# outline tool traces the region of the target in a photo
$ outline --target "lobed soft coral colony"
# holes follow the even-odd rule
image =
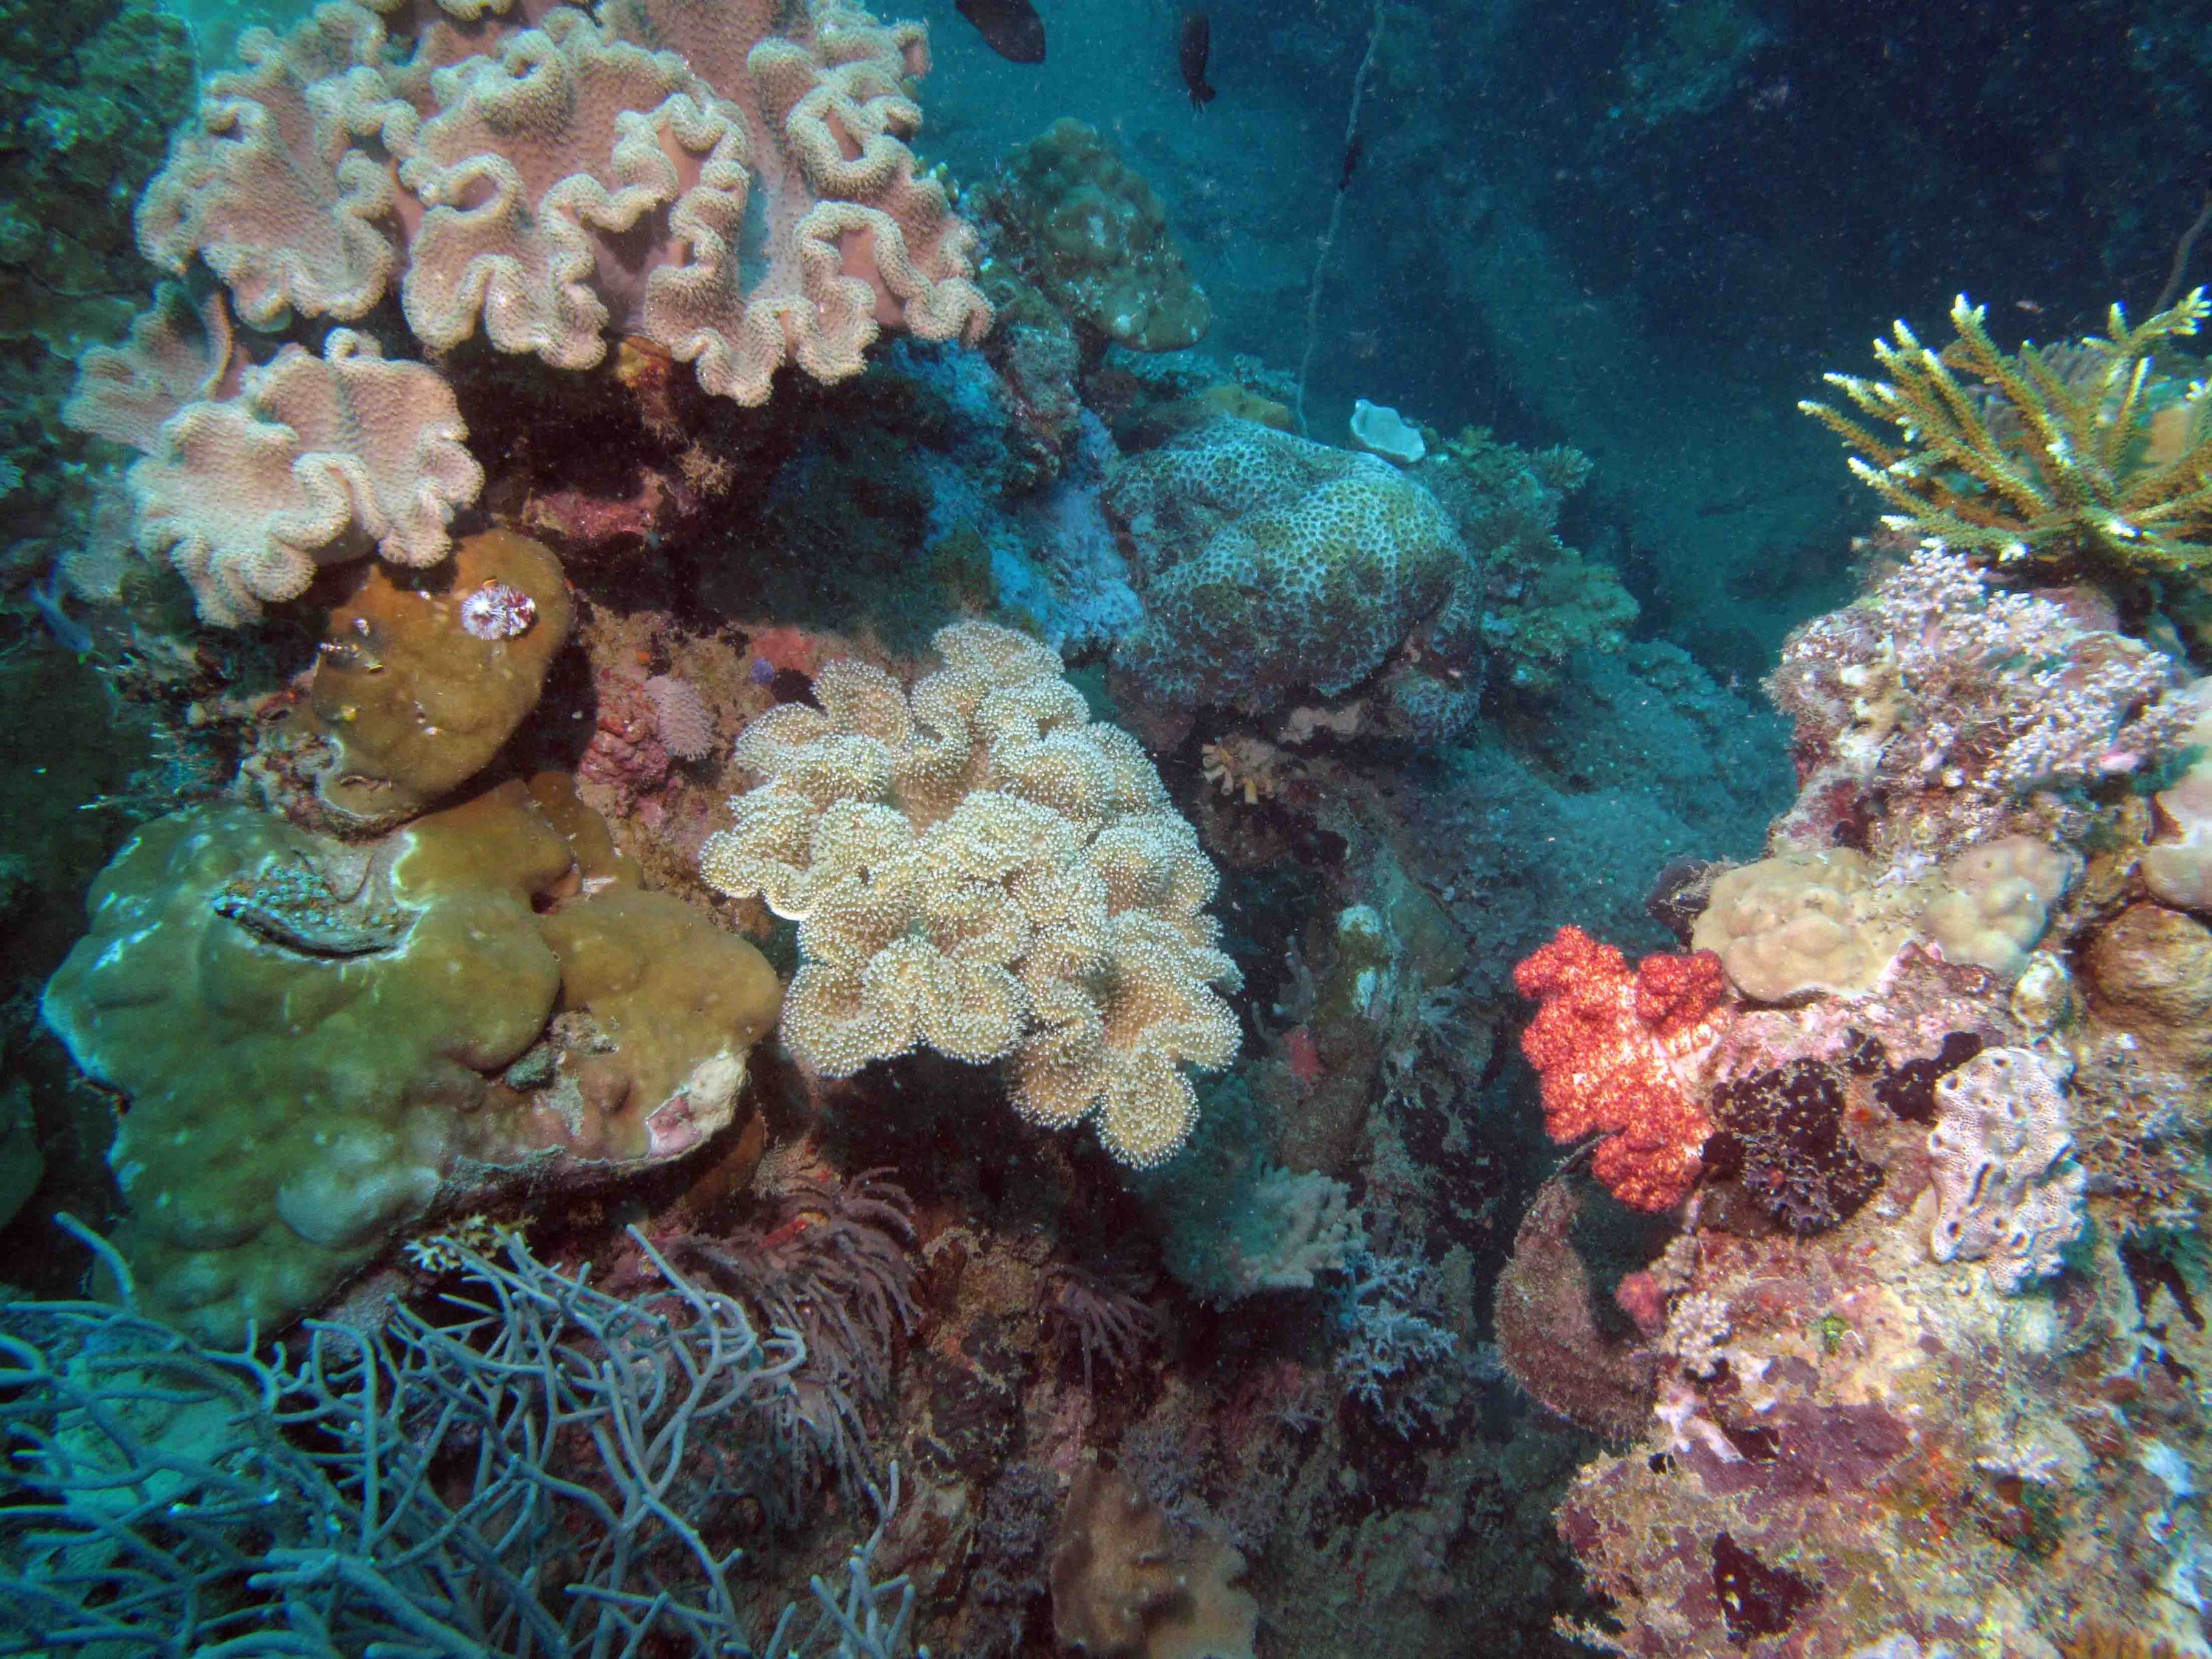
[[[1892,508],[1862,599],[1794,632],[1766,688],[1794,735],[1796,799],[1759,793],[1784,752],[1753,708],[1670,646],[1627,642],[1635,601],[1560,533],[1589,459],[1468,432],[1371,454],[1296,433],[1280,377],[1180,357],[1207,320],[1158,199],[1102,133],[1063,122],[971,196],[981,237],[914,152],[925,35],[834,1],[332,4],[214,76],[138,204],[140,249],[172,277],[120,341],[84,352],[66,418],[104,453],[126,532],[63,560],[123,685],[206,762],[197,789],[152,787],[40,1008],[100,1109],[100,1181],[9,1085],[3,1204],[95,1215],[90,1296],[52,1282],[0,1306],[0,1419],[21,1452],[0,1525],[0,1632],[9,1643],[476,1653],[1540,1654],[2207,1653],[2203,1214],[2212,1198],[2212,678],[2191,678],[2205,613],[2203,387],[2178,356],[2203,300],[2074,345],[2002,353],[1963,301],[1944,353],[1903,331],[1845,396],[1897,439],[1826,411]]]

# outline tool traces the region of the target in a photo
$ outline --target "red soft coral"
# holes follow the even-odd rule
[[[1702,1110],[1700,1071],[1727,1024],[1725,979],[1713,952],[1648,956],[1632,974],[1621,952],[1566,926],[1514,970],[1516,988],[1542,1005],[1522,1035],[1523,1051],[1540,1073],[1547,1133],[1560,1144],[1607,1131],[1593,1156],[1592,1170],[1619,1199],[1650,1212],[1668,1209],[1686,1197],[1701,1171],[1700,1152],[1713,1127]]]

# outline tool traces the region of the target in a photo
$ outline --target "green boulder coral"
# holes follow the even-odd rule
[[[1382,670],[1415,629],[1440,617],[1471,568],[1467,550],[1449,514],[1428,490],[1383,459],[1321,445],[1251,421],[1221,416],[1119,465],[1108,483],[1108,505],[1138,550],[1145,569],[1145,622],[1121,643],[1115,658],[1117,696],[1156,710],[1211,706],[1265,714],[1304,697],[1339,697]]]
[[[130,1212],[115,1237],[151,1309],[211,1342],[237,1342],[252,1324],[265,1331],[316,1305],[431,1206],[519,1176],[568,1179],[679,1156],[731,1121],[748,1048],[772,1024],[781,994],[759,953],[671,897],[641,892],[558,775],[507,784],[361,848],[236,805],[191,808],[144,825],[92,885],[90,929],[46,988],[44,1014],[84,1071],[129,1098],[110,1158]]]

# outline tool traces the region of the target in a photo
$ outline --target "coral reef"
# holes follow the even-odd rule
[[[2212,306],[2200,289],[2131,327],[2119,305],[2112,306],[2106,336],[2007,355],[1989,337],[1985,310],[1959,296],[1950,312],[1959,338],[1938,353],[1923,347],[1901,319],[1874,350],[1889,381],[1832,374],[1826,377],[1861,411],[1899,430],[1898,441],[1887,441],[1826,404],[1800,404],[1846,442],[1854,473],[1899,510],[1890,526],[1973,551],[2000,565],[2081,563],[2110,579],[2190,573],[2212,556],[2212,453],[2202,416],[2204,386],[2156,371],[2155,355],[2195,332]]]
[[[234,805],[195,809],[146,825],[92,887],[91,927],[46,989],[45,1016],[87,1073],[130,1098],[111,1157],[131,1214],[118,1241],[143,1281],[147,1306],[219,1341],[280,1325],[317,1304],[425,1211],[501,1182],[571,1182],[682,1156],[732,1121],[749,1050],[774,1021],[779,988],[759,953],[672,898],[636,890],[558,776],[510,784],[355,848]]]
[[[1534,1395],[1622,1443],[1583,1468],[1558,1512],[1559,1529],[1619,1620],[1604,1642],[1637,1655],[1741,1648],[1843,1652],[1907,1627],[1931,1648],[2088,1651],[2113,1627],[2193,1652],[2203,1639],[2189,1580],[2203,1546],[2190,1492],[2208,1449],[2192,1392],[2173,1382],[2200,1363],[2199,1250],[2178,1233],[2202,1200],[2204,1046],[2197,1030],[2205,974],[2198,922],[2154,900],[2191,892],[2189,734],[2198,702],[2175,691],[2176,672],[2093,592],[2000,592],[1958,553],[1931,544],[1876,580],[1869,597],[1799,630],[1771,689],[1796,723],[1801,793],[1772,825],[1770,857],[1735,869],[1686,872],[1662,907],[1745,998],[1697,1072],[1676,1079],[1711,1127],[1679,1234],[1632,1254],[1613,1295],[1636,1335],[1608,1333],[1593,1291],[1601,1231],[1571,1236],[1558,1182],[1537,1200],[1500,1283],[1497,1327],[1508,1366]],[[2142,793],[2163,781],[2178,811],[2148,811]]]
[[[1155,193],[1095,128],[1065,116],[1008,157],[998,179],[979,195],[982,212],[995,224],[1024,272],[1063,313],[1097,336],[1136,350],[1156,352],[1189,348],[1203,336],[1209,320],[1209,306],[1169,234],[1165,210]]]
[[[1217,878],[1139,747],[1118,728],[1093,723],[1054,653],[1022,635],[984,623],[959,623],[935,637],[945,666],[906,691],[878,670],[831,663],[813,681],[818,707],[788,704],[757,720],[739,739],[736,758],[765,780],[732,803],[738,823],[707,842],[701,866],[709,884],[732,896],[759,894],[776,914],[798,920],[802,965],[787,998],[784,1038],[803,1059],[831,1077],[925,1046],[977,1064],[1012,1055],[1013,1101],[1025,1118],[1056,1128],[1092,1117],[1109,1152],[1138,1169],[1164,1161],[1182,1146],[1196,1118],[1196,1098],[1183,1065],[1218,1070],[1232,1058],[1239,1037],[1234,1016],[1210,988],[1237,982],[1205,908]]]

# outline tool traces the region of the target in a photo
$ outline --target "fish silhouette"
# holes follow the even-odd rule
[[[1210,18],[1202,11],[1185,12],[1181,25],[1178,55],[1180,70],[1194,109],[1201,109],[1217,96],[1217,90],[1205,79],[1210,52]]]
[[[1018,64],[1042,64],[1046,58],[1046,38],[1043,21],[1030,0],[956,0],[956,9],[975,27],[988,46],[1004,58]]]

